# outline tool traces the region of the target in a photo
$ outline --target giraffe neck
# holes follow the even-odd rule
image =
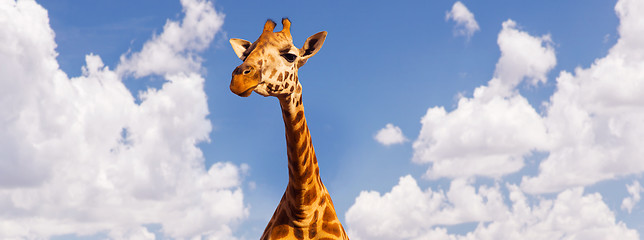
[[[302,100],[301,88],[298,83],[297,91],[280,99],[280,103],[282,110],[285,127],[287,147],[289,178],[289,182],[287,188],[288,197],[293,200],[294,207],[306,210],[308,206],[314,205],[319,196],[326,191],[319,177],[319,169],[315,153],[304,112]]]
[[[261,238],[262,240],[271,239],[348,239],[344,230],[337,216],[330,196],[319,176],[319,168],[306,121],[302,104],[301,87],[298,83],[294,93],[279,98],[284,119],[287,145],[289,181],[287,188],[272,218],[269,222]]]

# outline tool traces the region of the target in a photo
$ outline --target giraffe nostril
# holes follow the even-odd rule
[[[251,69],[248,69],[242,72],[244,73],[242,74],[246,75],[250,73],[251,71]]]

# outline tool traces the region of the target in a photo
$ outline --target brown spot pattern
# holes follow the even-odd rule
[[[322,230],[335,236],[339,237],[341,234],[342,233],[340,229],[339,224],[335,223],[322,222]]]
[[[316,210],[313,215],[311,227],[309,231],[309,238],[314,238],[317,234],[317,228],[318,214],[318,210]]]
[[[295,238],[299,239],[303,239],[304,237],[303,238],[304,233],[303,235],[303,230],[300,228],[294,228],[294,234]]]
[[[303,204],[308,205],[310,205],[315,201],[317,193],[317,190],[314,186],[313,188],[311,188],[305,193],[303,201]]]
[[[323,216],[323,221],[328,222],[333,221],[335,218],[335,214],[331,207],[327,206],[325,209]]]
[[[271,238],[276,239],[282,238],[287,236],[289,234],[289,230],[287,225],[281,225],[274,227],[271,231]]]
[[[298,123],[302,120],[303,116],[303,111],[298,111],[294,120],[294,123]]]

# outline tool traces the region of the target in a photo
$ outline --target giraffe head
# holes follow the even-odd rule
[[[230,86],[231,91],[236,94],[243,97],[247,97],[254,91],[263,96],[281,96],[288,95],[301,89],[299,82],[297,73],[298,69],[306,63],[309,58],[316,54],[324,43],[327,33],[323,31],[313,35],[307,39],[302,48],[295,47],[292,41],[290,30],[291,21],[286,18],[282,19],[283,29],[278,32],[274,32],[276,23],[269,19],[265,24],[263,31],[259,38],[254,43],[241,39],[229,39],[234,51],[243,62],[232,73],[232,78]]]

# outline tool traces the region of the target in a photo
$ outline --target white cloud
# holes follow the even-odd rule
[[[432,164],[426,175],[431,178],[447,177],[454,178],[450,192],[461,179],[479,175],[496,177],[515,172],[523,167],[523,157],[536,149],[549,155],[540,162],[538,176],[524,176],[520,185],[508,184],[510,204],[506,205],[502,194],[494,215],[487,215],[473,209],[451,205],[454,200],[446,194],[429,189],[422,191],[410,177],[403,178],[389,193],[362,192],[346,215],[349,231],[360,239],[635,239],[639,239],[639,233],[618,221],[599,193],[584,193],[583,187],[603,180],[644,172],[644,147],[644,88],[644,13],[644,2],[635,0],[620,0],[616,7],[620,22],[618,42],[605,57],[597,59],[589,68],[578,68],[572,73],[562,71],[557,78],[555,93],[544,106],[545,114],[539,114],[516,89],[525,80],[528,84],[536,85],[547,82],[547,74],[557,63],[549,36],[534,37],[520,30],[512,20],[505,21],[498,39],[501,55],[492,80],[475,90],[472,98],[460,97],[457,108],[449,113],[442,107],[430,108],[421,121],[422,127],[419,137],[414,143],[414,162]],[[637,180],[626,186],[630,195],[623,200],[621,208],[630,212],[641,199],[642,188]],[[445,226],[466,222],[479,223],[473,231],[460,235],[448,233]],[[461,212],[463,216],[479,216],[469,220],[456,221],[440,214],[447,211]],[[378,224],[386,220],[403,222],[390,231]],[[526,195],[546,192],[558,193],[555,199],[539,196],[529,199]],[[486,188],[501,193],[498,187]]]
[[[634,181],[631,185],[626,185],[628,193],[630,194],[630,196],[623,199],[621,206],[621,209],[624,210],[628,211],[629,215],[631,213],[635,205],[641,200],[641,195],[639,193],[644,192],[644,188],[642,187],[638,181]]]
[[[627,228],[623,222],[616,222],[614,214],[603,201],[600,193],[584,194],[582,188],[569,189],[557,195],[556,199],[540,199],[532,204],[517,185],[508,185],[510,206],[505,205],[499,186],[492,187],[480,186],[477,193],[473,186],[460,179],[453,180],[447,193],[430,189],[422,191],[411,176],[401,177],[399,183],[389,192],[382,195],[377,192],[362,192],[356,199],[355,203],[346,214],[347,225],[352,239],[448,239],[452,240],[481,239],[639,239],[637,231]],[[467,222],[478,222],[478,226],[472,231],[462,235],[449,234],[443,226]]]
[[[206,49],[215,35],[211,33],[217,32],[223,24],[224,14],[215,12],[211,2],[202,0],[181,0],[185,16],[181,23],[174,21],[168,20],[165,25],[162,33],[144,44],[141,51],[126,55],[121,55],[121,64],[117,67],[116,71],[119,75],[132,74],[136,77],[146,76],[152,74],[162,75],[167,74],[172,74],[187,70],[198,71],[201,65],[202,60],[197,53]]]
[[[423,231],[434,225],[455,224],[473,221],[487,221],[502,217],[507,212],[500,193],[498,187],[479,187],[478,191],[466,181],[461,179],[453,181],[447,193],[430,189],[424,191],[420,189],[413,177],[408,175],[400,178],[398,185],[394,186],[390,192],[383,195],[374,191],[363,191],[356,199],[356,203],[346,212],[346,220],[349,227],[349,235],[354,239],[407,239],[421,235]]]
[[[496,65],[493,79],[485,86],[478,87],[471,98],[461,98],[457,109],[448,113],[441,107],[430,108],[422,121],[423,127],[418,139],[414,143],[414,161],[422,163],[433,162],[427,174],[430,178],[478,175],[498,177],[522,169],[524,156],[534,150],[548,152],[548,157],[540,163],[538,176],[524,176],[521,185],[524,190],[531,193],[558,192],[571,187],[589,185],[603,180],[644,172],[644,163],[640,158],[644,153],[644,98],[644,56],[644,13],[644,5],[641,1],[623,0],[618,2],[615,8],[620,21],[618,42],[610,50],[607,56],[598,59],[588,68],[576,68],[573,74],[563,70],[557,78],[556,91],[545,105],[545,116],[540,116],[517,91],[517,87],[523,80],[532,85],[547,82],[547,73],[557,64],[549,35],[535,37],[518,29],[517,24],[511,20],[504,22],[497,41],[502,54]]]
[[[407,139],[403,134],[400,128],[390,123],[387,123],[384,129],[380,129],[374,137],[375,140],[384,145],[387,146],[395,144],[399,144],[403,143],[407,141]]]
[[[247,216],[249,210],[244,206],[241,180],[245,167],[219,162],[206,169],[202,153],[196,144],[209,140],[210,124],[203,78],[195,72],[200,67],[182,66],[165,71],[160,68],[152,70],[139,65],[137,61],[146,62],[154,57],[133,52],[138,61],[123,60],[118,68],[131,70],[137,77],[149,74],[163,74],[167,81],[159,90],[151,89],[141,93],[142,102],[139,106],[121,80],[121,75],[105,66],[99,56],[88,54],[82,76],[70,78],[60,69],[56,60],[56,46],[46,10],[33,1],[0,1],[0,118],[3,124],[0,134],[0,238],[40,239],[63,234],[89,235],[103,232],[114,238],[150,239],[155,238],[143,225],[156,223],[161,225],[161,230],[167,237],[186,238],[197,236],[232,239],[232,229],[236,223]],[[170,53],[180,61],[190,62],[198,57],[190,49],[205,49],[218,29],[202,22],[222,18],[207,1],[181,1],[187,15],[180,27],[172,28],[167,23],[165,30],[183,34]],[[180,47],[181,44],[196,44],[202,47]],[[155,37],[147,46],[164,37]],[[160,36],[172,34],[164,31]]]
[[[568,189],[558,194],[555,200],[540,199],[535,205],[530,205],[518,186],[508,185],[510,192],[509,197],[512,202],[512,213],[508,218],[486,224],[479,224],[473,232],[458,238],[467,239],[586,239],[590,240],[613,239],[640,239],[637,231],[630,229],[622,222],[616,222],[614,214],[603,201],[600,193],[583,194],[583,188]]]
[[[578,68],[572,73],[562,71],[557,78],[557,88],[547,106],[547,115],[545,122],[549,132],[552,145],[549,149],[549,157],[540,163],[538,176],[524,178],[521,185],[527,192],[535,193],[554,192],[573,186],[585,186],[607,179],[644,172],[644,162],[640,160],[644,153],[644,112],[644,74],[644,13],[644,5],[642,1],[623,0],[618,2],[615,9],[620,20],[619,32],[620,36],[615,46],[610,49],[608,55],[598,59],[588,68]]]
[[[134,228],[125,230],[117,229],[110,232],[109,235],[110,239],[118,239],[139,240],[151,240],[155,239],[155,235],[147,230],[145,227],[137,227],[139,228]]]
[[[523,167],[523,157],[538,149],[543,149],[548,145],[547,132],[541,117],[528,102],[528,101],[515,90],[516,86],[525,79],[535,82],[545,81],[545,75],[557,63],[548,37],[534,37],[516,29],[516,24],[511,20],[506,20],[498,37],[501,56],[496,66],[495,77],[485,86],[478,87],[474,92],[473,98],[460,98],[456,109],[449,113],[442,107],[435,107],[428,109],[427,114],[421,119],[422,127],[418,138],[414,143],[414,161],[418,163],[433,163],[425,176],[432,178],[447,177],[465,177],[477,175],[495,177],[515,172]],[[524,54],[531,53],[532,58]]]
[[[469,39],[474,33],[480,29],[478,24],[475,19],[473,15],[464,4],[457,0],[453,5],[451,10],[446,13],[446,20],[452,20],[456,22],[455,30],[455,34],[465,36]]]
[[[508,20],[502,23],[502,29],[497,39],[501,54],[496,66],[494,76],[496,77],[489,84],[491,88],[495,87],[500,88],[496,93],[502,95],[506,95],[525,79],[531,84],[535,85],[540,82],[544,83],[548,80],[546,75],[556,64],[556,59],[550,36],[546,35],[538,37],[532,36],[525,32],[518,29],[516,22],[512,20]],[[500,83],[495,82],[500,80]]]

